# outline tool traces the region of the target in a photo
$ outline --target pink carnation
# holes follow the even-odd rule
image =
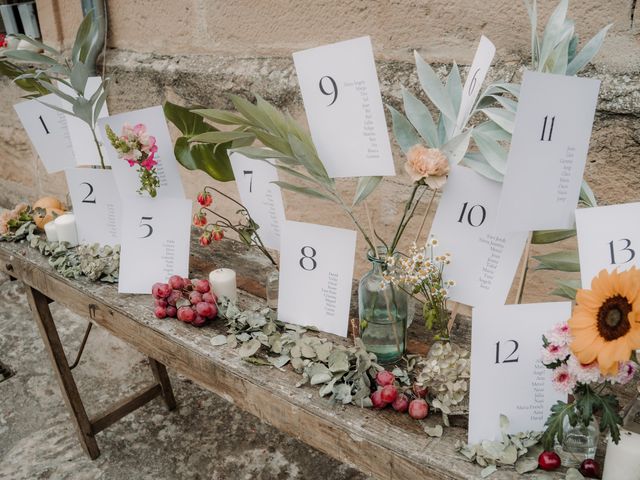
[[[576,378],[571,375],[567,366],[568,365],[562,365],[553,371],[553,384],[555,389],[560,392],[568,394],[572,392],[576,385]]]
[[[551,364],[557,361],[563,361],[570,355],[570,351],[568,345],[559,345],[554,343],[550,343],[543,349],[542,356],[542,360],[545,365]]]
[[[633,379],[638,367],[636,363],[632,361],[625,362],[621,362],[619,367],[619,371],[616,377],[610,380],[613,383],[618,383],[624,385],[628,383]]]
[[[572,340],[570,329],[567,322],[562,322],[554,326],[551,331],[548,332],[546,336],[549,342],[559,345],[569,345]]]
[[[590,364],[581,364],[577,358],[573,355],[571,355],[567,362],[568,371],[575,378],[577,382],[586,384],[599,382],[601,379],[600,369],[596,360]]]

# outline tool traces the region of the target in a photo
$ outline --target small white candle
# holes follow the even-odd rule
[[[608,440],[603,475],[603,480],[640,480],[640,434],[628,431],[621,428],[620,431],[621,437],[617,446],[609,436]]]
[[[231,269],[225,268],[220,268],[211,272],[209,276],[209,281],[214,294],[219,298],[226,297],[231,303],[235,303],[237,300],[236,277],[236,272]]]
[[[76,228],[75,218],[73,214],[63,214],[54,220],[57,237],[60,242],[64,241],[69,243],[71,247],[78,245],[77,231]]]
[[[47,241],[52,242],[57,242],[58,238],[56,228],[54,221],[50,221],[44,225],[45,234],[46,234]]]

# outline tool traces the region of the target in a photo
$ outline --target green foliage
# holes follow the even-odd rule
[[[543,255],[532,257],[539,261],[539,265],[535,268],[538,270],[556,270],[566,272],[580,272],[580,267],[578,253],[575,251],[561,251]]]
[[[580,280],[556,280],[556,288],[550,293],[570,300],[575,300],[577,294],[577,290],[581,288],[581,284]]]

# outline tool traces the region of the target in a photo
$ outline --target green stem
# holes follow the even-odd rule
[[[93,138],[96,145],[97,149],[100,159],[101,167],[102,169],[106,169],[102,152],[100,147],[100,143],[97,138],[95,130],[95,126],[93,126],[89,125],[92,132]]]
[[[388,253],[390,255],[394,253],[397,246],[399,242],[405,227],[406,227],[405,220],[406,219],[418,189],[421,185],[419,183],[415,183],[410,197],[405,205],[404,212],[395,234]],[[406,221],[408,222],[411,218],[410,216]]]

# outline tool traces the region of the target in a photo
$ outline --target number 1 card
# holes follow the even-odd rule
[[[322,331],[346,337],[348,330],[356,238],[356,231],[313,224],[287,221],[282,231],[280,257],[280,276],[278,310],[278,319],[285,322],[306,326],[314,326]]]
[[[367,36],[293,53],[293,58],[312,137],[319,156],[330,177],[395,176],[395,171],[370,37]]]
[[[523,231],[572,228],[584,170],[600,84],[599,80],[526,71],[522,83],[498,214],[498,228],[504,231]]]
[[[620,271],[627,270],[633,266],[640,267],[640,203],[625,204],[579,209],[575,211],[582,288],[590,288],[592,279],[603,269],[611,271],[616,268]]]
[[[566,395],[558,392],[552,385],[552,372],[543,365],[540,359],[542,347],[542,335],[558,323],[566,321],[571,316],[571,302],[555,302],[523,305],[490,306],[473,309],[472,321],[471,370],[468,443],[473,444],[486,440],[501,440],[500,415],[505,414],[510,420],[509,433],[542,430],[552,405],[561,400],[566,401]]]

